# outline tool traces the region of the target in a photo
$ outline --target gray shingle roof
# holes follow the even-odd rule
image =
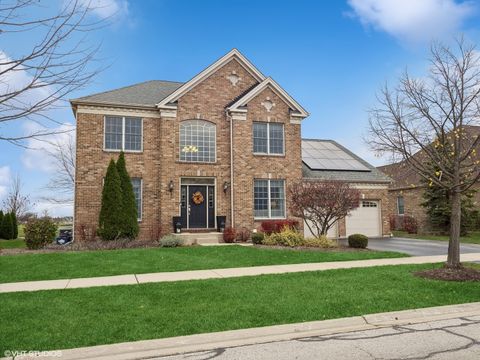
[[[302,139],[302,147],[304,147],[305,143],[312,142],[319,142],[334,145],[339,151],[343,151],[347,155],[353,158],[365,166],[367,170],[360,171],[356,170],[342,170],[320,169],[313,170],[304,162],[302,162],[303,179],[315,179],[340,181],[368,183],[390,183],[392,180],[373,166],[352,152],[333,140],[309,139]]]
[[[128,105],[153,107],[162,100],[179,88],[184,83],[159,80],[152,80],[116,89],[87,96],[71,100],[72,103],[87,103],[121,105]]]

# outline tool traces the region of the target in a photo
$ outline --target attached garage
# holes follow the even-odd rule
[[[361,199],[358,208],[353,211],[344,219],[340,219],[333,229],[328,233],[328,237],[344,237],[356,233],[360,233],[371,237],[390,236],[388,200],[388,187],[391,182],[390,178],[368,163],[335,141],[329,140],[302,139],[303,180],[307,181],[334,181],[347,182],[353,187],[357,188],[361,194]],[[305,223],[304,232],[306,237],[313,237]]]
[[[377,237],[382,236],[381,221],[381,215],[380,202],[372,200],[361,200],[358,208],[352,211],[350,215],[345,218],[346,236],[357,233],[363,234],[370,237]]]

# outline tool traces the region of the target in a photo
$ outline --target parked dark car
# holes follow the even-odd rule
[[[59,235],[56,239],[56,243],[60,245],[65,245],[69,243],[73,240],[72,234],[72,230],[70,229],[62,229],[59,231]]]

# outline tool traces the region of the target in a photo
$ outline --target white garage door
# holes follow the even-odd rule
[[[337,238],[338,234],[338,227],[336,222],[332,227],[328,230],[327,235],[328,238]],[[305,221],[304,226],[304,237],[307,238],[311,238],[316,237],[314,236],[316,235],[312,234],[307,225]]]
[[[379,201],[366,200],[362,200],[359,207],[351,212],[351,213],[346,219],[346,236],[356,233],[359,233],[368,236],[381,236],[381,213]]]

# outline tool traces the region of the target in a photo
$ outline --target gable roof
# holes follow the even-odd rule
[[[234,59],[236,59],[257,81],[262,82],[265,78],[265,76],[245,57],[235,48],[209,66],[190,80],[185,83],[180,87],[157,103],[157,107],[162,108],[174,108],[176,105],[171,104],[178,100],[184,94],[189,91],[220,68]]]
[[[229,111],[247,111],[241,108],[245,105],[262,91],[267,88],[271,89],[288,104],[300,117],[306,117],[310,114],[296,101],[277,83],[270,77],[268,77],[241,97],[230,106],[228,108]]]
[[[349,150],[333,140],[311,139],[302,139],[302,171],[304,179],[326,180],[341,181],[357,183],[382,183],[387,184],[391,182],[391,179],[376,168]],[[348,160],[352,159],[361,165],[351,169],[346,168],[342,170],[338,169],[332,169],[329,162],[321,161],[329,157],[328,152],[324,152],[321,159],[317,162],[314,169],[307,164],[316,156],[312,153],[305,151],[311,143],[318,147],[318,144],[325,144],[330,151],[334,151],[336,158],[339,154],[343,158]]]
[[[171,81],[157,80],[152,80],[108,91],[102,92],[71,100],[71,104],[102,104],[121,105],[126,106],[155,107],[159,100],[162,100],[179,88],[184,83]]]

